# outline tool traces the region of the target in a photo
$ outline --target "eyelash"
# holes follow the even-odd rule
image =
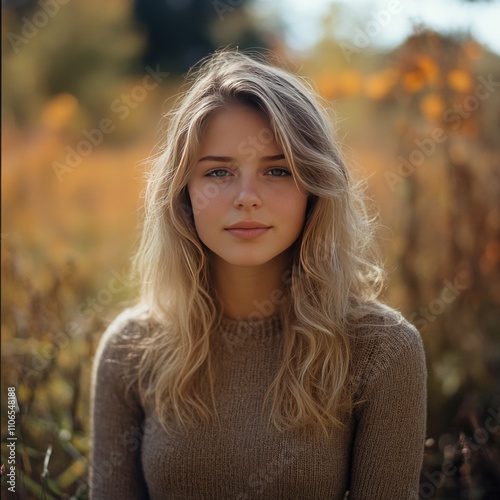
[[[272,167],[266,171],[268,172],[275,171],[279,171],[281,175],[273,175],[270,177],[286,177],[290,175],[291,175],[291,173],[288,169],[280,167]],[[218,172],[221,172],[230,173],[230,171],[225,169],[219,168],[212,170],[205,174],[207,177],[222,178],[226,177],[226,175],[214,175]]]
[[[284,174],[284,175],[279,174],[281,175],[273,176],[274,177],[285,177],[291,175],[291,173],[288,169],[279,167],[273,167],[268,170],[269,171],[278,171]]]
[[[228,171],[224,169],[215,169],[211,171],[210,171],[205,174],[206,177],[227,177],[224,175],[225,176],[213,175],[218,172],[223,172],[228,173]]]

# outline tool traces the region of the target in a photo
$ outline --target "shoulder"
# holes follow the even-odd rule
[[[108,365],[111,367],[117,367],[129,365],[132,360],[137,360],[142,349],[143,340],[147,337],[150,326],[150,322],[146,308],[133,307],[135,308],[129,308],[120,313],[109,325],[100,339],[96,352],[94,360],[94,364],[96,368],[103,365]]]
[[[375,303],[373,312],[356,321],[352,328],[351,334],[352,344],[352,373],[358,383],[356,390],[358,392],[364,389],[368,382],[372,382],[383,375],[387,379],[391,377],[394,382],[408,376],[419,378],[421,381],[426,379],[425,352],[421,336],[417,329],[411,324],[397,311],[381,303]]]
[[[145,309],[129,308],[118,315],[109,325],[100,339],[93,362],[91,388],[91,403],[95,420],[98,416],[102,419],[109,415],[124,410],[128,412],[140,408],[141,402],[138,380],[140,361],[142,357],[144,340],[148,334],[148,317]]]
[[[423,352],[423,345],[421,336],[417,329],[403,317],[401,313],[392,308],[381,303],[374,303],[371,312],[352,323],[350,334],[355,350],[363,351],[370,350],[372,355],[376,352],[381,356],[397,356],[401,351],[419,352]]]

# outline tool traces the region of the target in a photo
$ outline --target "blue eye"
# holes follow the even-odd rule
[[[226,177],[227,173],[228,174],[230,173],[226,170],[222,169],[214,169],[206,174],[206,176],[211,177],[217,177],[219,178]]]
[[[268,170],[268,174],[269,173],[274,177],[281,177],[290,176],[291,174],[292,173],[288,170],[284,168],[280,168],[276,167]]]

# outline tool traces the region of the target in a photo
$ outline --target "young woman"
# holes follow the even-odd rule
[[[93,410],[91,469],[91,490],[93,499],[344,499],[399,500],[416,499],[426,430],[426,368],[420,334],[398,314],[376,301],[383,274],[375,259],[372,243],[373,222],[367,217],[361,194],[341,156],[328,117],[305,82],[280,69],[240,53],[220,52],[204,62],[170,119],[168,136],[148,175],[143,235],[136,262],[142,285],[141,305],[121,314],[106,331],[96,355],[92,392]]]

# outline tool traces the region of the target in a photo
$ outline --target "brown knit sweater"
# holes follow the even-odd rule
[[[267,427],[267,418],[260,413],[264,395],[277,370],[282,332],[280,318],[274,317],[252,322],[224,319],[220,330],[213,333],[220,338],[215,355],[220,371],[215,394],[221,424],[195,429],[187,435],[168,437],[159,423],[154,408],[142,407],[137,390],[126,398],[126,384],[138,364],[130,356],[145,331],[142,320],[130,311],[125,311],[110,326],[102,339],[95,359],[92,391],[93,421],[90,483],[93,500],[161,499],[205,500],[218,499],[285,499],[342,499],[349,490],[349,500],[409,500],[418,498],[418,484],[424,445],[426,413],[426,373],[424,353],[420,336],[416,329],[389,309],[382,319],[386,326],[358,328],[353,334],[353,358],[350,381],[355,385],[355,399],[366,401],[355,409],[345,428],[336,430],[328,440],[294,432],[280,433],[272,426]],[[394,318],[402,320],[395,325]]]

